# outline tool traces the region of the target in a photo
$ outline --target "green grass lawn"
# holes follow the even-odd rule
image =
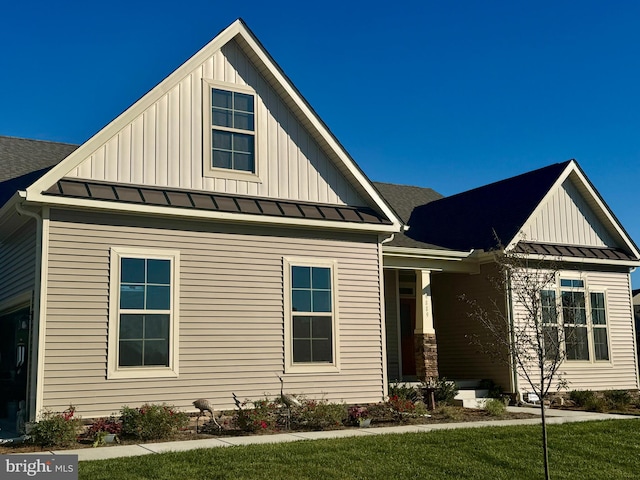
[[[106,479],[323,479],[510,479],[531,479],[543,477],[539,426],[519,426],[470,429],[299,442],[279,444],[219,448],[100,461],[81,462],[79,479]],[[550,466],[553,480],[566,479],[631,479],[640,476],[640,420],[629,419],[549,426]]]

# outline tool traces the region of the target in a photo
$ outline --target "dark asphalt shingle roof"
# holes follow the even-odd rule
[[[461,251],[476,249],[490,250],[497,247],[497,239],[504,243],[510,242],[568,165],[569,161],[548,166],[543,168],[428,203],[414,209],[408,222],[410,229],[406,232],[407,236],[416,241]]]
[[[79,147],[77,145],[4,136],[0,136],[0,183],[39,170],[55,165]]]
[[[433,201],[443,198],[441,194],[430,188],[377,182],[372,182],[378,191],[400,218],[402,222],[406,224],[415,208]],[[444,248],[414,240],[407,236],[405,232],[395,233],[393,240],[385,245],[398,247],[417,248]]]

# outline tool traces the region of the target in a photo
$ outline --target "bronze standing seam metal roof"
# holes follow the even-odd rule
[[[236,196],[224,194],[117,184],[63,178],[43,193],[47,195],[146,205],[160,206],[244,214],[344,222],[366,224],[391,225],[390,221],[372,208],[309,203],[285,200],[278,200],[259,197]]]
[[[553,244],[519,241],[512,250],[516,253],[525,254],[534,254],[557,257],[567,257],[622,261],[636,261],[637,259],[631,256],[622,250],[617,248],[598,247],[571,245]]]

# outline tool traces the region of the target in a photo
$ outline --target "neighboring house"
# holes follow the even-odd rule
[[[0,418],[15,418],[18,405],[25,400],[28,419],[45,409],[62,410],[72,402],[84,417],[106,416],[123,406],[165,401],[190,410],[192,401],[205,396],[221,409],[233,407],[232,396],[255,398],[279,391],[278,375],[284,375],[285,390],[348,403],[378,402],[387,394],[387,382],[440,375],[458,379],[493,379],[509,391],[519,390],[512,373],[472,351],[464,337],[474,329],[466,319],[457,293],[491,295],[484,272],[491,270],[494,229],[510,249],[561,256],[567,267],[567,278],[584,280],[579,292],[603,295],[608,359],[599,358],[590,335],[587,357],[566,366],[573,388],[637,388],[637,367],[630,302],[629,270],[640,263],[637,249],[573,160],[445,199],[431,189],[371,183],[240,19],[117,118],[81,146],[0,137],[0,215]]]
[[[640,345],[640,288],[632,291],[632,298],[634,313],[635,320],[636,338],[636,347],[638,350],[638,345]],[[639,349],[638,354],[639,362],[640,360],[640,351]]]

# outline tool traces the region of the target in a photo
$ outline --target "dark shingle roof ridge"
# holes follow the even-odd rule
[[[516,181],[520,179],[535,175],[541,173],[546,170],[558,169],[564,170],[569,163],[573,161],[575,162],[575,159],[570,159],[563,162],[559,162],[552,164],[533,170],[527,172],[486,184],[448,196],[442,196],[444,197],[436,201],[438,202],[470,194],[484,190],[494,189],[495,187]]]
[[[49,140],[22,137],[9,135],[0,135],[0,138],[23,141],[29,141],[45,143],[58,145],[62,145],[75,147],[79,147],[81,145],[77,143],[64,142]]]
[[[415,208],[408,223],[410,228],[406,235],[418,241],[438,245],[456,250],[482,249],[489,250],[496,247],[498,241],[509,242],[572,161],[572,159],[560,163],[556,163],[518,175],[433,201]]]

